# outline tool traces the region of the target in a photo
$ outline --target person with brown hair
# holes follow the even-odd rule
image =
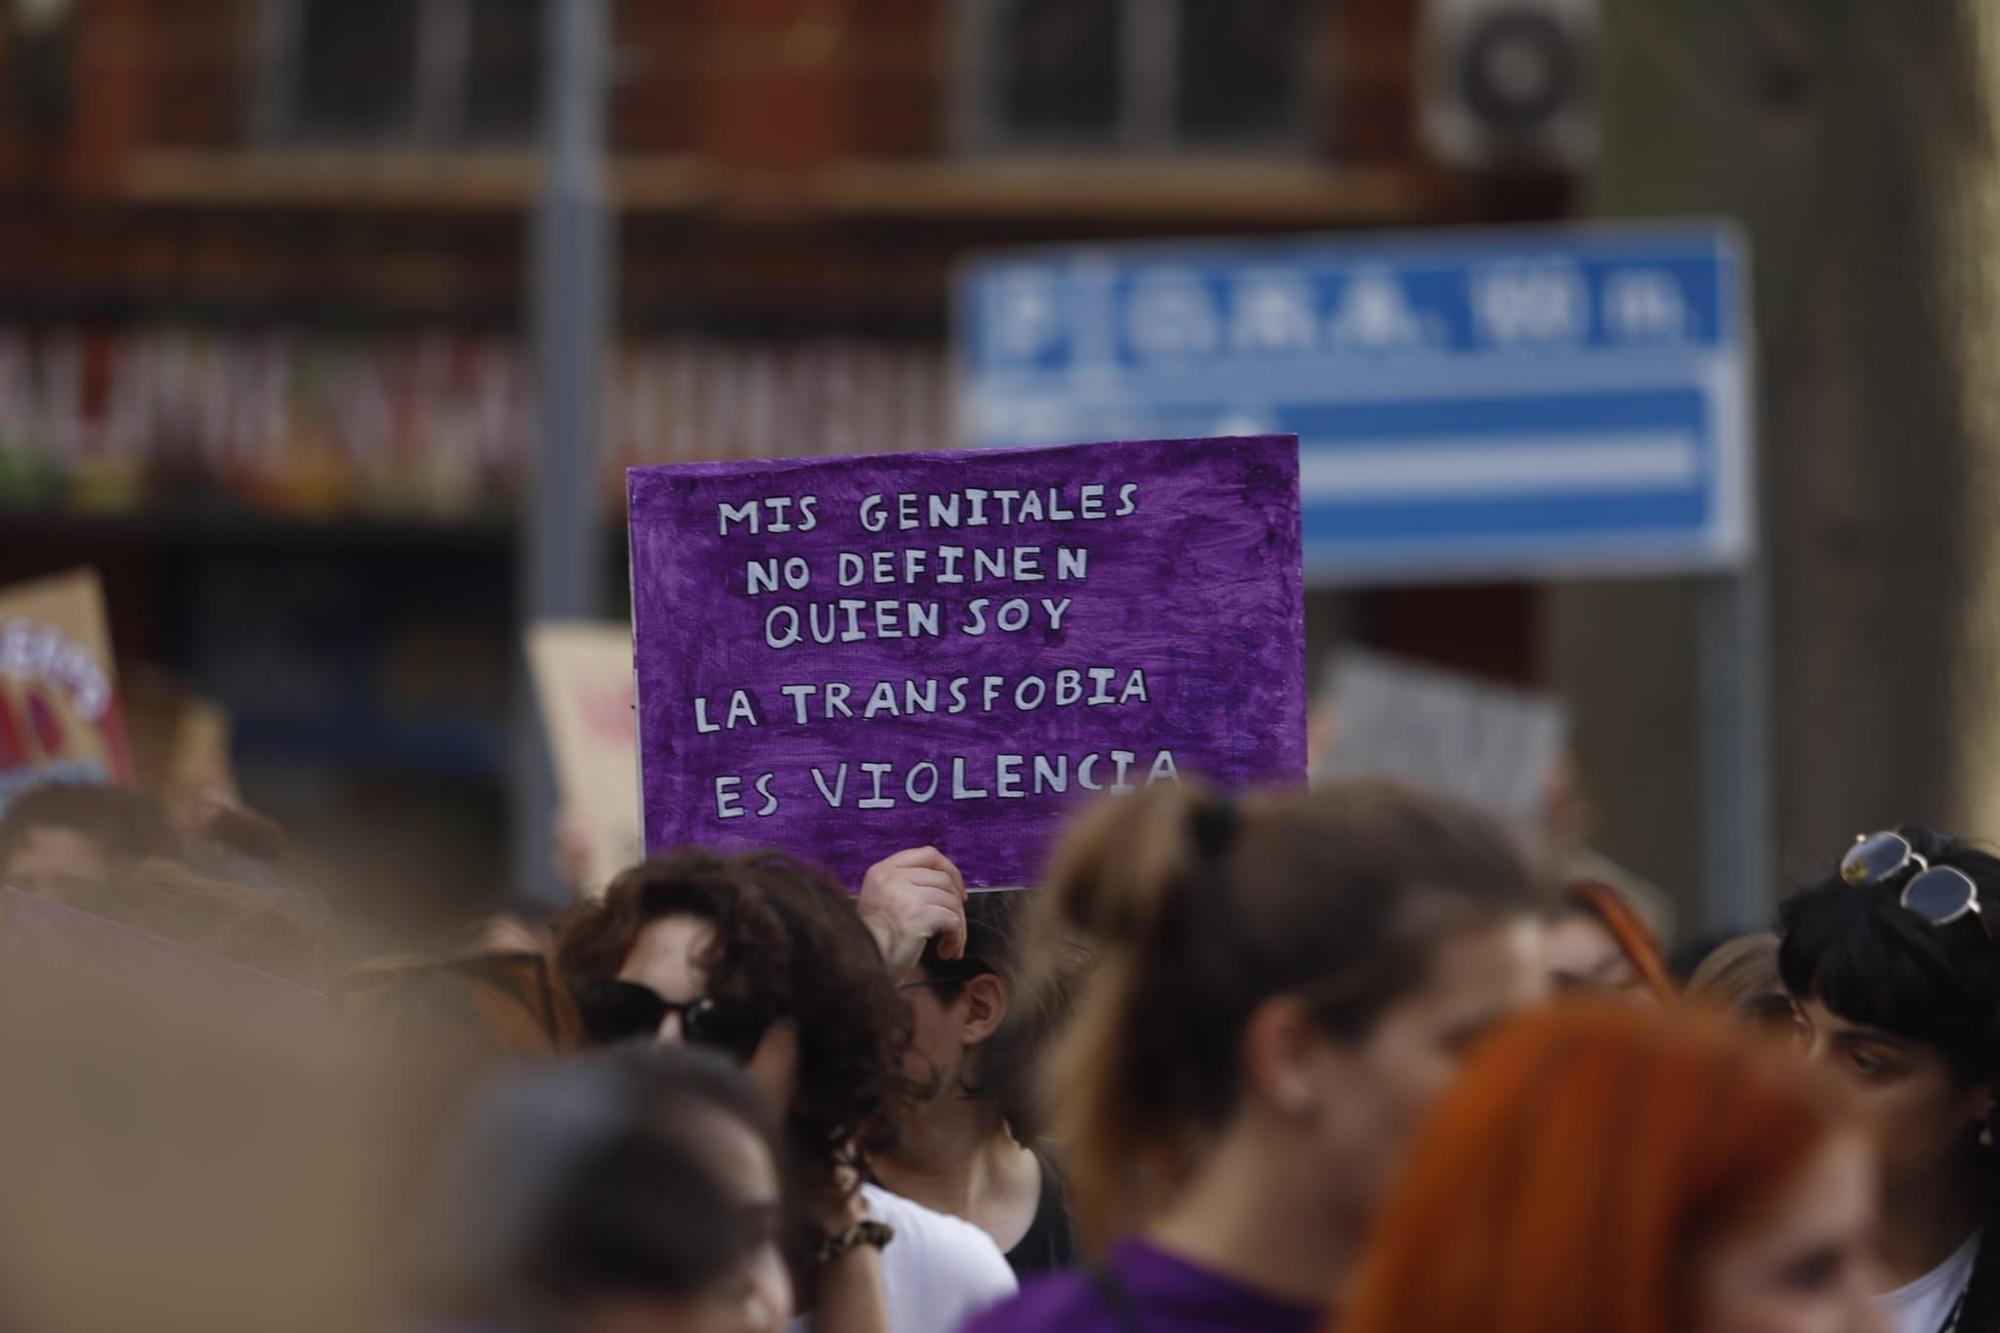
[[[1757,1029],[1783,1035],[1803,1035],[1799,1010],[1787,991],[1779,967],[1780,937],[1767,931],[1730,938],[1714,947],[1692,971],[1682,995],[1685,1002],[1729,1014]]]
[[[1716,1020],[1596,1004],[1552,1010],[1520,1022],[1492,1042],[1428,1117],[1361,1268],[1357,1290],[1337,1333],[1886,1333],[1871,1297],[1875,1159],[1866,1139],[1794,1065]]]
[[[1555,985],[1559,991],[1597,993],[1643,1004],[1666,1005],[1673,1004],[1676,991],[1651,928],[1621,892],[1601,879],[1576,877],[1568,882],[1559,897],[1549,935],[1549,957]]]
[[[108,884],[145,860],[177,857],[183,848],[165,814],[156,801],[139,793],[107,784],[52,782],[33,787],[13,797],[0,816],[0,887],[18,888],[63,901],[104,893]]]
[[[327,981],[327,924],[322,904],[301,890],[253,886],[212,872],[203,844],[181,838],[153,798],[112,785],[52,783],[27,789],[0,814],[0,888],[18,889],[315,989]]]
[[[601,900],[577,904],[558,926],[557,958],[592,1038],[601,1043],[638,1039],[709,1046],[740,1062],[782,1112],[792,1213],[788,1244],[801,1301],[816,1333],[887,1329],[893,1333],[945,1333],[1015,1289],[1014,1277],[992,1242],[975,1227],[861,1182],[867,1155],[892,1143],[906,1104],[900,1073],[910,1013],[846,892],[825,873],[798,858],[770,850],[731,855],[685,850],[640,864],[617,876]]]
[[[775,1127],[759,1090],[724,1057],[709,1052],[651,1047],[594,1054],[547,1067],[514,1070],[482,1087],[452,1138],[415,1247],[415,1301],[435,1333],[628,1333],[776,1333],[789,1315],[792,1295],[777,1244],[781,1208]]]
[[[1229,800],[1165,785],[1091,808],[1062,840],[1046,890],[1049,925],[1093,951],[1096,970],[1078,997],[1049,1069],[1050,1110],[1070,1168],[1074,1204],[1086,1243],[1099,1250],[1123,1236],[1092,1272],[1046,1279],[969,1327],[974,1333],[1256,1330],[1291,1333],[1312,1328],[1337,1300],[1413,1120],[1451,1078],[1465,1049],[1495,1024],[1547,994],[1540,899],[1530,869],[1505,831],[1470,808],[1384,782],[1350,781]]]

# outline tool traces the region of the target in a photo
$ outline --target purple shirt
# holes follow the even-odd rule
[[[1279,1301],[1136,1239],[1116,1246],[1104,1267],[1124,1296],[1127,1308],[1122,1312],[1106,1297],[1104,1279],[1082,1271],[1056,1275],[1028,1285],[1019,1296],[967,1324],[963,1333],[1313,1333],[1323,1325],[1326,1312]]]

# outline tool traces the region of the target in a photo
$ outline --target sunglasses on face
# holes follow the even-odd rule
[[[1993,929],[1985,918],[1976,883],[1962,871],[1950,866],[1931,866],[1904,836],[1892,831],[1861,836],[1842,858],[1838,872],[1845,883],[1855,888],[1884,887],[1907,875],[1898,899],[1901,906],[1940,928],[1972,915],[1990,939]]]
[[[607,1043],[655,1035],[669,1013],[680,1015],[682,1035],[687,1042],[724,1051],[740,1062],[749,1061],[777,1016],[760,1003],[734,996],[708,996],[685,1002],[670,1002],[645,985],[620,979],[595,979],[580,986],[576,997],[585,1028],[594,1042]]]

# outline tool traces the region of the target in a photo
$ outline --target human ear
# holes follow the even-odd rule
[[[1242,1038],[1245,1079],[1251,1089],[1288,1119],[1309,1119],[1319,1111],[1322,1083],[1317,1071],[1324,1061],[1328,1040],[1306,1007],[1294,997],[1278,997],[1262,1003],[1252,1014]]]
[[[970,979],[963,984],[961,992],[966,1002],[965,1016],[961,1026],[961,1042],[969,1046],[985,1042],[998,1030],[1006,1015],[1008,1006],[1008,991],[1005,982],[996,974],[984,973]]]

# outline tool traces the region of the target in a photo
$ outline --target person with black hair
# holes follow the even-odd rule
[[[1995,1104],[2000,1070],[2000,952],[1991,915],[2000,905],[2000,857],[1919,825],[1859,838],[1830,877],[1792,897],[1781,909],[1779,967],[1788,991],[1797,1002],[1810,1060],[1844,1076],[1879,1148],[1884,1169],[1880,1245],[1885,1310],[1901,1333],[1993,1333],[2000,1328],[2000,1226],[1996,1226]]]
[[[417,1301],[426,1316],[463,1333],[774,1333],[789,1315],[792,1294],[777,1243],[781,1207],[775,1127],[756,1087],[725,1058],[706,1051],[638,1047],[503,1076],[483,1089],[449,1155],[417,1248]]]
[[[899,1194],[976,1224],[998,1244],[1019,1277],[1072,1267],[1076,1253],[1067,1189],[1050,1145],[1041,1140],[1033,1082],[1040,1055],[1061,1009],[1069,978],[1062,971],[1032,989],[1026,983],[1019,955],[1019,920],[1033,890],[972,893],[963,904],[963,942],[931,939],[900,981],[915,1020],[903,1070],[916,1095],[916,1106],[895,1148],[871,1159],[878,1180]]]

